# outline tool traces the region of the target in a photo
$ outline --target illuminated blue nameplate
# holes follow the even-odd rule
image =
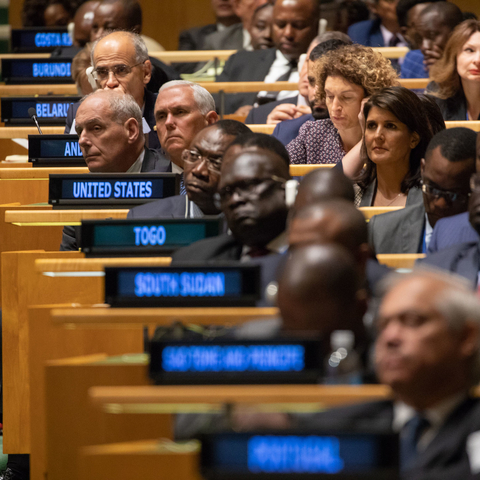
[[[2,76],[6,84],[49,84],[56,83],[65,84],[74,83],[71,74],[71,60],[65,59],[56,59],[2,59]]]
[[[169,254],[177,249],[203,239],[219,235],[223,232],[223,219],[218,217],[204,217],[195,219],[173,218],[158,220],[88,220],[82,221],[81,250],[88,256],[104,256],[141,255],[148,256]]]
[[[40,96],[36,97],[7,97],[1,98],[1,120],[8,126],[35,126],[28,112],[29,108],[34,108],[36,113],[37,119],[41,126],[64,126],[67,116],[68,110],[72,104],[78,102],[81,97],[75,96]]]
[[[123,173],[112,174],[88,173],[89,174],[62,175],[54,174],[50,175],[49,188],[49,202],[55,208],[98,208],[102,207],[115,208],[129,208],[156,200],[179,194],[179,175],[170,173],[135,173],[131,174]]]
[[[206,306],[241,306],[254,305],[260,298],[260,266],[256,265],[199,266],[197,265],[178,267],[126,268],[105,268],[105,288],[106,302],[114,307],[127,307],[178,306],[183,307]]]
[[[28,135],[29,147],[29,162],[32,162],[33,166],[43,167],[50,166],[56,166],[60,167],[69,166],[86,166],[85,160],[82,154],[78,141],[78,135],[68,135],[61,134],[57,135]]]
[[[32,27],[34,28],[12,29],[11,34],[11,51],[14,53],[42,53],[51,52],[59,47],[68,47],[72,46],[72,41],[67,31],[67,27],[44,28],[42,27]]]
[[[201,452],[202,474],[207,479],[245,479],[249,478],[274,479],[333,478],[337,479],[392,480],[399,479],[398,436],[389,431],[360,431],[354,427],[347,432],[336,430],[310,432],[264,433],[221,433],[201,436],[202,446]]]
[[[215,339],[202,342],[177,342],[153,340],[150,346],[150,376],[159,384],[291,384],[318,383],[322,375],[322,350],[320,341],[313,340],[285,339],[253,340],[219,340]]]

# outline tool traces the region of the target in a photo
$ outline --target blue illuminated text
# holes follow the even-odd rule
[[[135,246],[148,246],[163,245],[166,240],[166,232],[164,226],[152,226],[150,227],[145,226],[141,227],[135,227],[133,228],[135,235]]]
[[[66,142],[65,147],[64,155],[65,157],[72,156],[82,156],[81,148],[80,147],[78,142]]]
[[[37,33],[35,36],[35,47],[55,47],[70,46],[72,45],[72,41],[68,33],[52,32],[48,33]]]
[[[250,438],[248,442],[248,467],[251,472],[258,473],[327,473],[332,474],[341,471],[344,467],[344,461],[339,457],[340,444],[338,438],[329,436],[283,436],[261,435]]]
[[[73,198],[111,198],[113,195],[113,198],[150,198],[152,195],[152,181],[118,181],[113,183],[98,181],[73,181]]]
[[[33,63],[33,77],[71,77],[71,63]]]
[[[202,345],[198,346],[167,346],[162,353],[162,367],[165,372],[242,372],[251,371],[272,372],[279,371],[283,372],[294,371],[301,371],[305,368],[304,357],[305,351],[303,345],[251,345],[247,346],[239,345],[217,345],[215,346]]]
[[[37,117],[66,117],[69,108],[72,103],[42,103],[36,104],[36,113]]]
[[[221,297],[225,295],[225,277],[223,273],[219,272],[204,273],[200,272],[185,272],[180,274],[176,273],[139,273],[135,275],[135,296],[140,297]]]

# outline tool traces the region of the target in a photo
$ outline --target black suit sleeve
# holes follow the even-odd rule
[[[60,251],[78,251],[79,247],[78,237],[79,237],[79,227],[69,226],[68,225],[64,227],[62,235],[62,239],[60,247]]]

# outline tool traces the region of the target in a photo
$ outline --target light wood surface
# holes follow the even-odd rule
[[[49,185],[48,178],[25,178],[21,179],[17,178],[12,178],[10,179],[0,179],[0,204],[15,203],[22,205],[29,205],[48,202],[48,197]],[[31,169],[25,169],[24,172],[29,172]]]
[[[142,326],[147,324],[152,325],[168,325],[176,321],[181,321],[185,323],[216,325],[235,325],[251,320],[278,316],[279,312],[277,308],[242,307],[220,308],[209,307],[205,308],[111,308],[105,307],[74,309],[53,309],[52,314],[52,321],[56,324],[63,324],[69,328],[80,326],[109,325],[113,327],[129,324]]]
[[[152,480],[164,479],[187,480],[202,480],[199,470],[199,462],[200,443],[193,441],[189,442],[192,446],[188,448],[185,444],[165,444],[158,440],[133,442],[86,447],[81,449],[79,457],[79,467],[80,473],[79,480],[129,480],[133,479]]]
[[[403,208],[405,207],[359,207],[359,209],[364,215],[367,221],[368,220],[372,217],[372,216],[381,214],[398,210]]]
[[[88,167],[45,167],[25,168],[19,167],[21,168],[4,168],[0,169],[0,180],[21,179],[48,179],[50,174],[82,174],[89,173]]]
[[[251,125],[247,125],[252,131],[253,132],[258,133],[262,133],[270,135],[272,134],[276,126],[277,125],[261,124],[249,124]]]
[[[29,135],[39,135],[37,128],[33,126],[34,127],[0,127],[0,139],[7,139],[20,138],[27,139]],[[66,127],[41,127],[43,134],[63,134]],[[1,85],[0,88],[0,97],[1,95]]]
[[[0,97],[9,96],[24,96],[47,95],[53,94],[58,95],[79,95],[75,84],[48,84],[44,85],[36,84],[30,84],[28,85],[0,85]]]
[[[312,171],[320,168],[321,169],[329,169],[335,166],[335,164],[313,164],[295,165],[291,164],[289,169],[290,171],[290,175],[293,176],[303,176]]]
[[[376,256],[379,263],[383,264],[391,268],[402,268],[411,269],[414,265],[417,260],[425,257],[425,254],[377,254]]]
[[[31,210],[21,211],[11,211],[7,210],[5,213],[5,222],[17,225],[37,225],[41,224],[56,225],[81,225],[81,220],[92,219],[105,219],[109,218],[122,219],[126,218],[129,209],[87,209],[85,210],[55,210],[35,211]]]
[[[141,267],[147,267],[167,266],[171,264],[171,257],[135,257],[133,258],[85,258],[63,259],[59,258],[51,259],[40,259],[35,262],[36,271],[41,273],[50,272],[94,272],[103,271],[106,266],[111,266],[126,267],[130,266]]]
[[[447,121],[445,122],[447,130],[449,128],[453,128],[462,127],[471,129],[479,133],[480,129],[480,121]]]
[[[305,403],[329,406],[390,398],[391,394],[390,388],[384,385],[338,386],[314,385],[240,385],[197,385],[189,386],[104,387],[100,386],[90,388],[89,395],[92,403],[100,407],[112,405],[151,404],[261,404],[300,404]]]

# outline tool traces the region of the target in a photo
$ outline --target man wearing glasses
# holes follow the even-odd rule
[[[441,131],[432,138],[421,165],[423,202],[392,212],[372,217],[369,223],[369,242],[376,254],[396,253],[426,253],[431,240],[433,227],[439,219],[457,214],[467,210],[470,187],[469,182],[475,168],[476,133],[469,129],[463,128],[456,128]]]
[[[238,135],[251,132],[245,124],[234,120],[221,120],[216,123],[206,127],[195,136],[188,149],[183,150],[184,180],[187,195],[178,195],[155,201],[136,207],[129,211],[127,218],[137,219],[144,218],[198,218],[208,215],[217,215],[221,212],[214,203],[214,198],[220,177],[220,171],[224,153],[228,146]]]
[[[279,141],[267,135],[257,134],[242,135],[245,145],[239,145],[240,138],[229,147],[225,153],[218,188],[217,203],[224,215],[231,233],[200,241],[179,250],[172,255],[173,262],[190,261],[215,261],[238,260],[246,261],[256,258],[284,252],[287,247],[285,230],[288,210],[285,200],[285,184],[290,178],[287,152],[281,156],[275,151],[276,147],[285,150]],[[253,141],[260,136],[260,142],[276,144],[268,149],[248,145],[248,139]]]
[[[91,54],[93,69],[91,74],[98,87],[105,90],[114,90],[132,95],[142,111],[143,117],[143,131],[147,138],[147,147],[160,150],[160,142],[154,129],[155,123],[154,108],[157,95],[147,90],[146,86],[150,81],[152,73],[152,67],[145,44],[139,35],[128,32],[119,31],[108,34],[93,44]],[[75,104],[68,110],[65,133],[75,132],[75,117],[79,104]]]

